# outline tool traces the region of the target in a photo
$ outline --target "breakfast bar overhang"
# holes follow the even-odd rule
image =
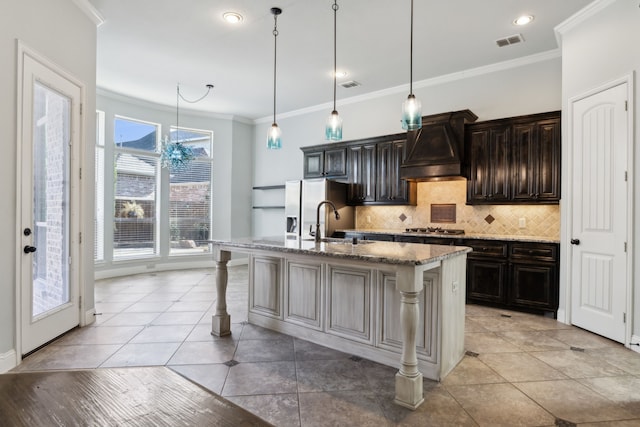
[[[249,323],[261,326],[400,369],[395,380],[395,403],[414,410],[423,402],[423,376],[439,381],[454,368],[464,355],[464,333],[466,254],[472,249],[465,247],[403,243],[324,239],[320,242],[298,239],[287,239],[283,237],[211,240],[216,264],[216,308],[212,320],[212,334],[218,336],[230,335],[231,319],[226,307],[227,265],[233,251],[249,254]]]

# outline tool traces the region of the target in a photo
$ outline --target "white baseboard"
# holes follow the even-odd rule
[[[636,344],[640,343],[640,336],[638,335],[632,335],[631,342],[632,343]],[[640,353],[640,345],[630,345],[629,348],[634,351]]]
[[[567,324],[566,317],[566,311],[563,309],[558,309],[557,312],[557,319],[555,319],[559,322]]]
[[[95,322],[95,308],[91,308],[84,313],[84,322],[79,325],[83,327],[89,325]]]
[[[17,352],[13,349],[0,355],[0,374],[4,373],[17,366]]]
[[[96,269],[94,275],[95,280],[124,276],[164,271],[209,268],[215,268],[215,262],[212,260],[197,260],[193,261],[159,263],[151,262],[147,264],[143,264],[123,265],[102,270]],[[230,260],[227,265],[230,267],[248,264],[248,257],[243,257]]]

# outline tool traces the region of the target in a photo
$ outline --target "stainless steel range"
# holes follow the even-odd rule
[[[423,228],[419,227],[417,228],[406,228],[404,233],[412,233],[435,234],[443,234],[460,235],[465,234],[464,229],[452,229],[437,227],[429,227]]]

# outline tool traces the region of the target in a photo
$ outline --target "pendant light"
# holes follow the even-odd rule
[[[412,89],[413,54],[413,18],[414,2],[411,0],[411,14],[410,37],[410,92],[402,107],[402,128],[409,131],[420,129],[422,126],[422,117],[421,102],[415,98]]]
[[[337,11],[339,7],[337,4],[337,0],[334,0],[334,4],[332,6],[334,13],[334,58],[333,81],[333,109],[326,123],[325,132],[325,139],[333,141],[340,141],[342,138],[342,119],[340,118],[336,109],[336,90],[337,68],[337,56],[336,52],[337,38]]]
[[[211,83],[206,85],[207,90],[205,94],[196,100],[189,100],[183,97],[180,91],[180,87],[178,82],[176,93],[176,127],[175,136],[170,139],[165,135],[162,146],[161,157],[161,167],[170,169],[175,172],[181,172],[187,170],[195,156],[191,147],[185,145],[181,142],[179,122],[179,103],[181,99],[189,103],[196,103],[204,99],[209,93],[214,86]]]
[[[267,149],[279,149],[282,147],[281,136],[281,131],[276,122],[276,80],[277,46],[277,38],[278,34],[277,25],[277,18],[282,12],[281,8],[274,7],[270,9],[274,17],[274,27],[273,31],[274,41],[274,70],[273,74],[274,78],[273,85],[273,122],[271,127],[269,130],[267,140]]]

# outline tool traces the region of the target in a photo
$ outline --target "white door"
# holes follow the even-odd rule
[[[71,173],[76,163],[80,132],[80,112],[81,88],[26,52],[21,51],[21,84],[19,98],[20,135],[18,153],[20,166],[18,220],[20,237],[19,288],[21,305],[19,322],[20,350],[23,355],[49,341],[79,324],[80,315],[77,270],[72,262],[77,252],[77,241],[72,242],[72,233],[78,236],[74,208],[77,202],[77,175]]]
[[[571,307],[571,322],[575,325],[619,342],[625,342],[625,312],[627,304],[627,258],[626,254],[628,201],[627,184],[628,141],[627,84],[623,83],[576,101],[572,105],[572,193],[571,258],[572,262]]]

